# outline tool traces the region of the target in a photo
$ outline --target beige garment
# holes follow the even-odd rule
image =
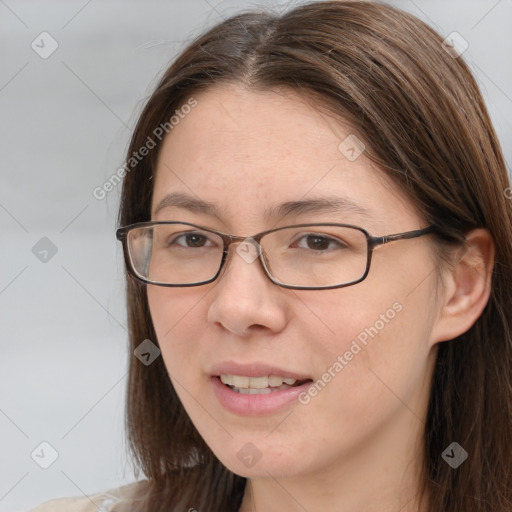
[[[136,482],[89,496],[71,497],[55,499],[48,501],[27,512],[114,512],[123,510],[127,510],[125,507],[121,508],[123,502],[137,495],[137,491],[143,488],[146,481]]]

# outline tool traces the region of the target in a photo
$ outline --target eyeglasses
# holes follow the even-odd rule
[[[197,286],[213,282],[219,275],[226,261],[230,245],[238,242],[237,253],[249,264],[259,258],[266,273],[272,282],[284,288],[317,290],[346,287],[363,281],[368,274],[374,248],[392,241],[415,238],[435,231],[434,226],[412,231],[377,237],[373,237],[363,228],[347,224],[325,223],[301,224],[276,228],[248,237],[234,236],[187,222],[171,221],[152,221],[134,224],[119,228],[116,233],[117,239],[122,242],[127,269],[136,278],[145,283],[170,287],[180,287]]]

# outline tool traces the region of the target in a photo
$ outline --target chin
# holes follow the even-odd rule
[[[287,477],[298,474],[303,468],[297,463],[300,457],[289,451],[285,453],[282,452],[282,444],[275,452],[271,446],[262,447],[263,442],[254,441],[254,443],[250,441],[245,442],[237,442],[233,444],[234,450],[226,454],[226,444],[219,450],[214,450],[215,455],[230,471],[240,476],[247,478],[267,478],[271,477],[280,478]]]

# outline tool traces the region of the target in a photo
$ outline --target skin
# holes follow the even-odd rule
[[[414,499],[418,491],[419,469],[423,459],[422,436],[438,342],[451,339],[469,329],[487,303],[494,250],[491,237],[483,229],[469,233],[467,251],[454,254],[454,267],[441,267],[437,261],[431,236],[390,243],[375,250],[369,275],[363,282],[346,288],[316,291],[284,289],[270,282],[258,260],[247,264],[232,247],[226,268],[216,282],[191,288],[147,287],[149,306],[165,364],[175,389],[194,424],[214,453],[231,471],[248,478],[241,512],[293,512],[298,511],[379,512],[428,510]],[[363,155],[351,162],[337,148],[351,131],[347,125],[324,114],[292,91],[254,92],[241,85],[216,86],[196,96],[198,104],[171,132],[161,146],[154,182],[153,209],[167,193],[180,191],[216,204],[222,210],[219,218],[170,206],[151,216],[155,220],[183,220],[245,237],[273,227],[306,222],[340,222],[358,225],[377,236],[422,228],[427,225],[395,184]],[[403,308],[306,406],[295,402],[283,412],[257,417],[242,417],[223,410],[212,391],[209,368],[222,361],[277,363],[289,370],[309,375],[316,382],[350,346],[359,333],[376,322],[396,302]],[[275,203],[333,194],[349,198],[370,211],[372,219],[353,212],[335,212],[300,215],[264,223],[261,212]],[[246,443],[252,443],[263,457],[249,468],[236,455]]]

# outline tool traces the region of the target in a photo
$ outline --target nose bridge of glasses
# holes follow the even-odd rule
[[[229,235],[224,237],[225,253],[223,259],[224,263],[222,266],[227,267],[230,261],[234,258],[240,257],[246,264],[255,263],[257,259],[260,259],[260,263],[262,263],[262,270],[265,271],[266,264],[261,261],[260,255],[263,255],[263,258],[266,259],[261,246],[257,240],[259,237]],[[230,254],[230,246],[234,246],[234,254]]]
[[[241,236],[231,235],[226,245],[226,252],[229,253],[229,249],[232,245],[237,254],[248,263],[250,263],[257,259],[261,253],[261,247],[258,241],[257,241],[252,237],[245,237]]]

